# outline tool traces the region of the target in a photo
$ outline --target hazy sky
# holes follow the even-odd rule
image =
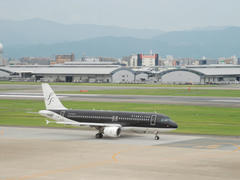
[[[164,30],[174,30],[187,29],[210,26],[240,26],[240,0],[0,0],[0,19],[4,19],[21,20],[33,18],[41,18],[67,24],[92,24],[111,25],[135,28],[152,28]]]

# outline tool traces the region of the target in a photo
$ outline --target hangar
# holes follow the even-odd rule
[[[134,71],[130,69],[124,67],[112,65],[106,66],[79,66],[75,65],[73,66],[57,65],[43,66],[45,65],[39,66],[24,66],[18,65],[20,66],[10,66],[0,67],[1,74],[6,74],[7,72],[9,76],[13,80],[24,80],[35,81],[58,82],[90,82],[95,83],[93,82],[100,83],[133,83],[135,79]]]
[[[164,70],[159,73],[159,78],[161,83],[168,84],[227,84],[240,83],[240,66],[192,66],[192,67],[173,69]]]
[[[170,70],[165,70],[159,73],[160,78],[160,82],[164,84],[188,84],[186,83],[195,84],[204,84],[203,79],[204,81],[204,74],[200,73],[200,72],[189,69],[168,69]]]
[[[151,83],[174,84],[233,84],[240,83],[240,66],[226,65],[221,65],[191,66],[183,68],[163,69],[161,71],[139,70],[134,70],[124,67],[117,65],[17,65],[13,66],[4,66],[0,67],[0,80],[27,81],[59,82],[100,83]]]

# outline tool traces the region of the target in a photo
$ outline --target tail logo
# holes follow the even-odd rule
[[[42,87],[44,97],[44,101],[45,103],[46,109],[68,109],[64,107],[52,89],[48,84],[44,83],[43,82]]]
[[[48,103],[49,106],[52,102],[54,102],[54,96],[53,98],[54,93],[52,92],[51,92],[48,97],[47,99]]]

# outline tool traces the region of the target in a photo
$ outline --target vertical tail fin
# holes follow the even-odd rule
[[[53,110],[68,109],[64,107],[58,98],[55,94],[51,87],[46,83],[42,83],[42,88],[44,97],[45,105],[47,110],[51,109]]]

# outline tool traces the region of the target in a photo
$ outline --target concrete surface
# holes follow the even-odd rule
[[[168,135],[162,134],[159,141],[153,140],[153,135],[146,135],[124,134],[119,138],[114,138],[94,139],[95,131],[82,131],[74,129],[58,129],[36,128],[4,127],[0,127],[0,180],[21,179],[21,180],[32,179],[46,180],[53,179],[83,180],[88,179],[169,179],[185,180],[187,179],[196,180],[200,179],[209,180],[238,180],[240,175],[240,138],[228,137],[204,136],[176,135]]]
[[[234,98],[228,97],[196,97],[190,96],[192,97],[186,96],[159,96],[137,95],[116,95],[96,94],[57,94],[59,98],[61,98],[64,100],[79,101],[83,101],[106,102],[123,102],[144,103],[167,104],[173,104],[196,105],[209,106],[230,107],[240,107],[240,98],[232,97]],[[42,93],[27,93],[5,92],[0,92],[0,98],[3,99],[43,99],[43,97]]]

